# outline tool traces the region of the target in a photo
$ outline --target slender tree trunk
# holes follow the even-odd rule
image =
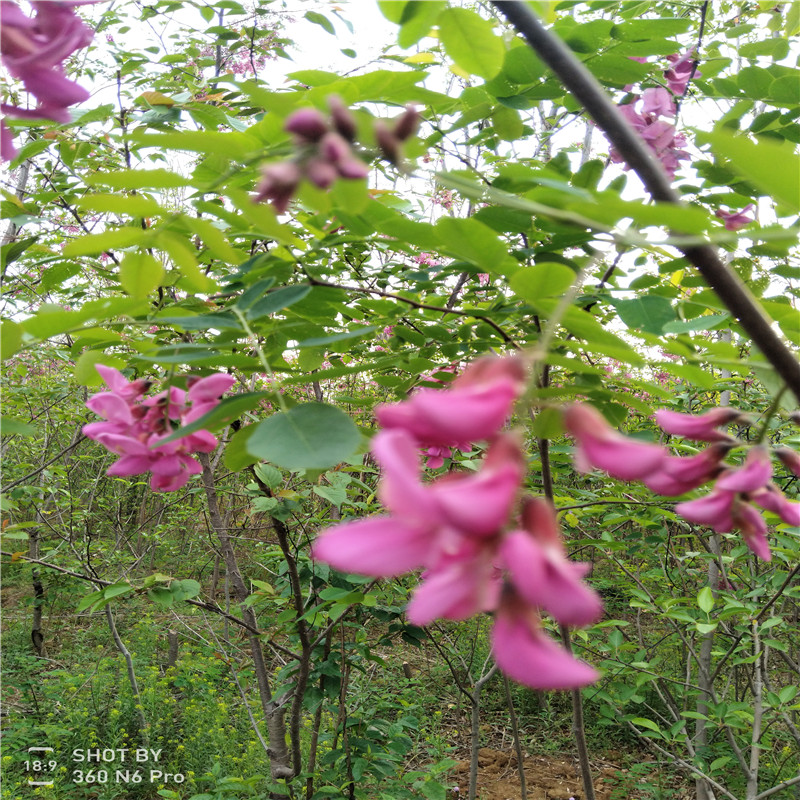
[[[149,727],[144,712],[133,663],[131,655],[118,632],[111,609],[110,605],[105,605],[105,612],[108,626],[115,644],[118,650],[125,660],[128,678],[140,727],[140,733],[146,745],[149,741]]]
[[[486,674],[477,680],[473,688],[471,707],[471,745],[468,800],[476,800],[477,796],[478,761],[478,754],[480,742],[480,697],[483,686],[498,670],[496,662]]]
[[[570,691],[572,702],[572,731],[578,757],[585,800],[595,800],[595,795],[587,744],[586,740],[582,701],[582,694],[580,689],[574,689]],[[567,652],[572,652],[571,640],[568,628],[562,625],[560,631],[563,644]]]
[[[527,800],[527,795],[526,780],[524,772],[524,762],[517,718],[514,706],[510,685],[508,678],[504,676],[503,679],[506,698],[511,723],[520,781],[520,796],[521,800]]]
[[[286,743],[286,728],[283,708],[273,700],[268,671],[259,638],[256,634],[248,634],[259,694],[268,734],[270,763],[272,776],[276,779],[291,779],[294,775]],[[236,557],[232,544],[220,513],[213,474],[207,454],[200,453],[199,458],[203,468],[202,476],[207,500],[210,520],[219,541],[220,549],[237,602],[241,604],[242,618],[247,625],[254,629],[258,628],[256,616],[252,608],[243,604],[248,594]]]
[[[747,778],[745,800],[755,800],[758,793],[759,763],[760,751],[759,743],[761,735],[763,708],[763,670],[765,666],[758,629],[758,620],[752,620],[753,654],[756,658],[754,663],[753,680],[753,719],[750,750],[749,771]]]

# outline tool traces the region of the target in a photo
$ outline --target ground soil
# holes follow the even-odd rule
[[[575,760],[559,755],[527,756],[523,761],[527,787],[527,800],[585,800],[578,769]],[[521,800],[519,773],[517,769],[517,760],[514,754],[490,748],[482,748],[479,752],[478,797],[482,800]],[[596,800],[639,800],[635,795],[627,794],[623,788],[624,770],[610,762],[592,764]],[[452,792],[451,796],[466,799],[469,785],[469,760],[461,760],[452,772],[452,786],[458,785],[459,792]]]

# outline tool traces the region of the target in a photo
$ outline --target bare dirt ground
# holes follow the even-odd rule
[[[556,755],[525,757],[524,764],[528,800],[584,800],[584,794],[575,760]],[[521,800],[520,785],[516,755],[491,748],[483,748],[479,751],[478,796],[481,800]],[[619,766],[607,762],[592,765],[596,800],[640,800],[639,796],[624,789],[624,771]],[[450,793],[452,797],[467,798],[469,778],[469,760],[459,761],[452,773],[452,786],[459,786],[459,791]],[[682,795],[675,794],[676,799]]]

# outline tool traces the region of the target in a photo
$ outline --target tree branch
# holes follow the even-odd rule
[[[647,190],[655,200],[678,205],[684,205],[669,178],[648,146],[625,119],[594,76],[561,40],[544,28],[527,4],[508,0],[492,0],[492,4],[513,24],[540,58],[551,68],[565,86],[586,109],[617,150],[624,154],[625,160],[642,181]],[[771,321],[735,271],[726,266],[709,244],[679,247],[689,262],[695,267],[724,304],[728,308],[796,397],[800,400],[800,363],[772,327]]]

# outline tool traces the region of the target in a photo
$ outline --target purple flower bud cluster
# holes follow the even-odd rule
[[[3,65],[12,77],[22,81],[25,90],[36,98],[38,105],[34,110],[8,104],[0,105],[3,114],[20,118],[53,120],[62,123],[70,121],[68,106],[88,99],[90,92],[66,77],[63,64],[67,57],[77,50],[87,47],[93,38],[93,31],[75,14],[74,6],[86,4],[87,0],[71,0],[64,2],[57,0],[39,0],[31,3],[36,15],[29,18],[16,3],[9,0],[1,0],[2,26],[0,33],[0,53]],[[11,161],[17,154],[12,135],[5,125],[0,122],[0,158]]]
[[[278,213],[285,213],[301,182],[305,179],[322,189],[327,189],[339,178],[354,180],[365,178],[369,171],[369,167],[352,153],[351,144],[355,141],[356,127],[353,117],[338,97],[332,96],[328,101],[331,113],[329,119],[315,108],[299,109],[287,118],[284,129],[293,135],[297,153],[293,159],[266,165],[262,171],[262,176],[256,190],[255,201],[269,201]]]
[[[398,166],[403,163],[403,143],[414,135],[418,130],[421,118],[419,113],[414,107],[409,105],[400,116],[396,119],[391,127],[383,120],[376,121],[374,128],[377,144],[383,156],[391,163]]]

